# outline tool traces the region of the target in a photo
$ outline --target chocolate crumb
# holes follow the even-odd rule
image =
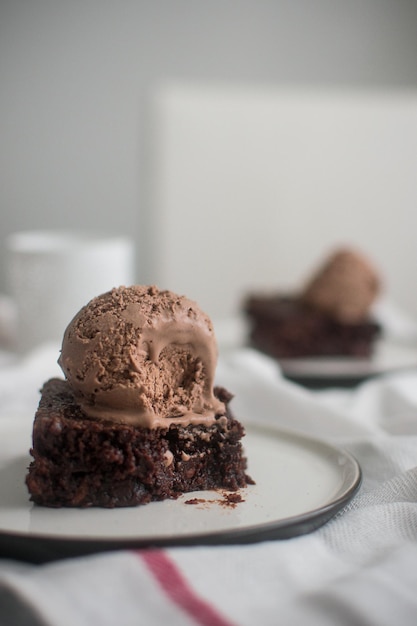
[[[244,501],[239,493],[230,493],[225,495],[225,499],[230,503],[236,504],[237,503],[244,502]]]
[[[241,496],[240,494],[236,492],[231,492],[233,493],[223,493],[223,499],[217,502],[221,505],[221,506],[235,508],[237,504],[245,501]]]
[[[221,492],[221,499],[209,500],[201,498],[194,498],[186,500],[184,503],[188,505],[206,504],[207,505],[213,504],[225,507],[235,508],[238,503],[246,502],[238,492],[237,492]]]

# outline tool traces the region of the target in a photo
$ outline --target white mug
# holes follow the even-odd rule
[[[65,328],[81,307],[94,297],[116,286],[134,284],[134,245],[128,238],[87,234],[82,232],[60,231],[29,231],[16,233],[8,237],[7,243],[10,290],[16,309],[16,342],[18,351],[26,351],[42,343],[61,341]]]

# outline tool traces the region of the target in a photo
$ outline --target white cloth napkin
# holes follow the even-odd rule
[[[251,350],[231,350],[220,358],[216,380],[234,393],[233,410],[242,421],[268,420],[279,427],[314,436],[346,448],[354,454],[363,469],[363,483],[359,492],[346,508],[318,531],[294,539],[239,546],[192,547],[145,551],[122,551],[62,561],[39,566],[0,559],[0,623],[60,626],[155,624],[168,623],[172,626],[189,624],[222,625],[357,625],[416,625],[417,616],[417,372],[411,370],[370,380],[353,390],[310,391],[284,379],[273,361]],[[46,378],[59,372],[56,365],[57,348],[49,345],[0,372],[0,417],[14,415],[19,419],[31,419],[38,400],[38,389]],[[25,391],[16,399],[23,382]]]

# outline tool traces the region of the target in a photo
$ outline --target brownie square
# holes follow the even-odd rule
[[[234,491],[253,482],[246,474],[247,461],[243,454],[241,439],[244,435],[244,428],[231,414],[229,406],[232,395],[223,388],[215,388],[216,395],[226,406],[226,412],[211,425],[195,425],[184,426],[171,424],[165,428],[147,428],[88,418],[81,410],[68,383],[60,379],[50,379],[43,387],[33,426],[32,462],[29,467],[26,482],[32,502],[51,507],[119,507],[132,506],[169,498],[176,498],[182,493],[197,490],[224,489]]]
[[[327,357],[344,356],[360,358],[367,358],[371,356],[375,341],[381,332],[380,325],[370,318],[356,323],[347,323],[339,321],[316,308],[307,305],[298,298],[285,295],[257,296],[248,296],[243,308],[249,323],[249,343],[255,348],[277,359],[316,357]]]

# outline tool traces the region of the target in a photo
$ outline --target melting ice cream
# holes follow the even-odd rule
[[[217,358],[217,347],[211,321],[195,302],[185,297],[151,286],[118,287],[93,299],[75,316],[65,331],[59,363],[83,410],[90,417],[151,427],[166,426],[173,422],[182,424],[214,422],[216,415],[224,413],[224,405],[213,395],[213,384]]]

